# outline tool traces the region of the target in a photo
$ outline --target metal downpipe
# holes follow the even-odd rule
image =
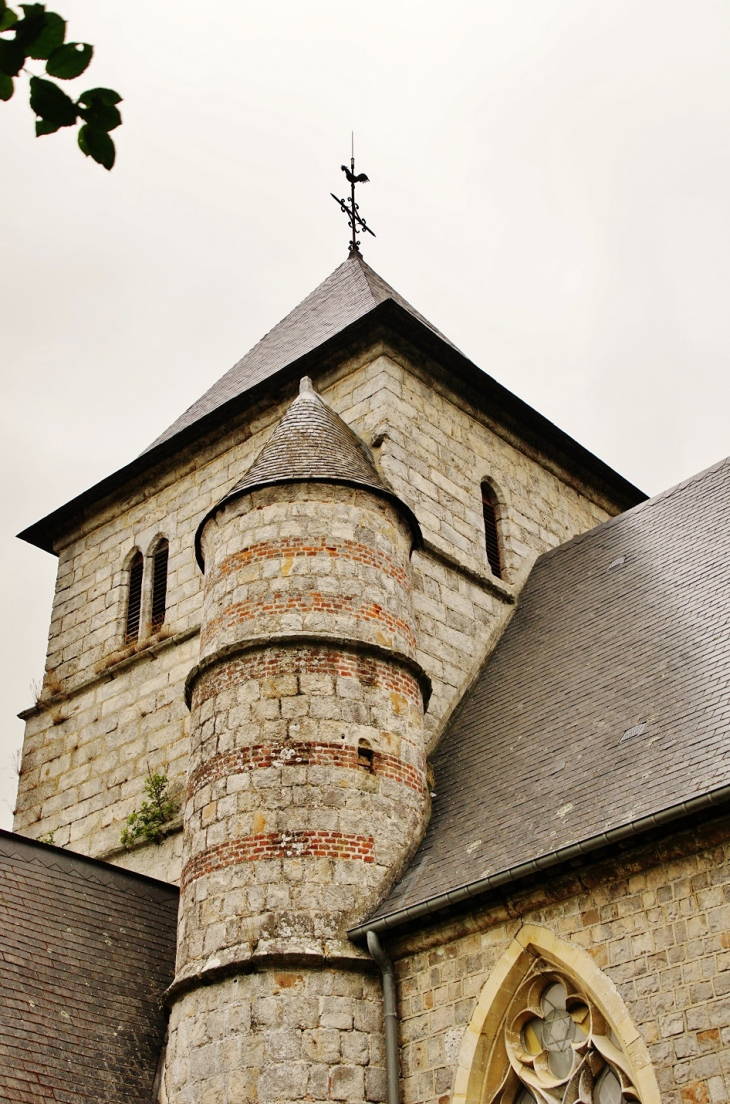
[[[378,935],[372,930],[367,930],[367,944],[370,954],[381,970],[383,983],[387,1086],[387,1104],[400,1104],[400,1086],[398,1024],[395,977],[393,965],[381,946]]]

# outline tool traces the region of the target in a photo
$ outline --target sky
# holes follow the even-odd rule
[[[3,402],[0,406],[0,600],[5,619],[0,658],[0,827],[9,827],[17,780],[13,765],[24,727],[15,714],[27,706],[42,675],[56,564],[54,557],[18,541],[14,534],[132,459],[345,258],[348,231],[329,192],[343,193],[342,165],[355,132],[357,167],[371,177],[358,199],[377,237],[363,244],[366,261],[475,362],[651,495],[730,454],[729,292],[730,283],[730,10],[724,0],[379,0],[347,5],[331,0],[144,0],[59,0],[48,5],[69,20],[68,39],[94,43],[93,65],[68,90],[110,85],[124,97],[116,167],[109,173],[80,154],[71,129],[35,140],[26,86],[0,108],[0,330]]]

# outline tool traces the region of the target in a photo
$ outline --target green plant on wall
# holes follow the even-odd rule
[[[126,826],[121,834],[121,842],[126,848],[140,841],[152,842],[158,844],[166,837],[169,824],[179,809],[179,802],[170,794],[169,781],[165,773],[149,773],[145,783],[146,800],[141,803],[140,807],[129,815],[126,820]]]

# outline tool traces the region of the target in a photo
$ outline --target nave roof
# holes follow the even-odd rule
[[[726,801],[730,778],[730,458],[547,553],[538,560],[520,596],[517,611],[467,699],[447,729],[435,757],[435,794],[431,822],[412,864],[375,916],[394,924],[407,910],[521,867],[640,821],[712,794]]]

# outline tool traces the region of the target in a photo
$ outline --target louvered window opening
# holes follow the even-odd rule
[[[496,577],[501,578],[501,562],[498,535],[496,510],[491,491],[486,484],[482,484],[482,498],[486,549],[488,562],[492,572]]]
[[[153,566],[152,622],[152,632],[158,629],[164,624],[166,613],[167,579],[168,573],[169,545],[167,540],[160,542],[154,555]]]
[[[138,639],[140,626],[143,572],[143,555],[137,550],[130,564],[129,571],[129,587],[125,633],[125,643],[133,643]]]

